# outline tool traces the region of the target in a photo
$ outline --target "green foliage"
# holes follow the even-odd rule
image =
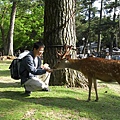
[[[37,41],[43,38],[44,24],[44,10],[43,1],[41,0],[30,0],[26,1],[22,0],[20,1],[18,0],[17,3],[17,12],[15,21],[14,36],[14,51],[20,49],[31,49],[31,47],[34,41]],[[11,2],[8,1],[10,0],[4,0],[6,1],[1,1],[2,4],[0,4],[1,7],[0,12],[1,13],[0,16],[1,19],[0,20],[2,27],[3,25],[5,39],[7,38],[7,34],[8,34],[10,18],[11,10]],[[2,48],[2,42],[3,44],[2,37],[2,33],[0,31],[0,45]]]
[[[10,17],[11,9],[11,5],[10,1],[6,0],[2,1],[4,0],[0,1],[0,31],[3,29],[4,35],[6,39],[7,37],[8,32],[10,21]],[[2,33],[0,32],[0,48],[4,47],[2,45],[3,42],[2,39]]]
[[[20,48],[25,49],[27,49],[25,48],[30,49],[34,41],[36,41],[43,37],[44,26],[43,25],[44,21],[43,17],[44,19],[44,10],[43,6],[38,5],[41,3],[37,2],[39,3],[31,3],[30,8],[24,9],[26,8],[21,9],[21,7],[22,5],[19,6],[20,9],[18,10],[15,24],[14,42],[15,49],[19,49]],[[23,4],[24,6],[24,3]],[[23,46],[24,45],[26,46]]]

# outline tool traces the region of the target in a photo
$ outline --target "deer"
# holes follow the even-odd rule
[[[57,69],[55,70],[61,69],[68,68],[79,71],[88,79],[88,84],[89,92],[87,101],[89,102],[91,99],[91,93],[92,83],[94,83],[94,88],[96,96],[96,97],[95,101],[97,102],[99,98],[98,99],[97,84],[97,79],[98,79],[105,82],[114,82],[112,81],[118,82],[119,85],[120,83],[120,61],[118,60],[111,60],[113,59],[109,60],[104,58],[96,57],[91,57],[80,59],[71,59],[70,55],[70,51],[72,48],[72,46],[68,46],[67,48],[66,46],[66,52],[64,54],[57,52],[58,56],[60,57],[60,61],[56,64],[54,65],[53,69]]]

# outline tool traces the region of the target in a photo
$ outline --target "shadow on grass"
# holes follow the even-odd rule
[[[10,70],[0,70],[0,74],[1,78],[2,76],[6,77],[10,76]]]
[[[6,83],[0,82],[0,88],[7,88],[12,87],[17,88],[21,87],[21,86],[20,82],[17,82],[17,81],[13,83],[8,83],[10,82]]]
[[[45,106],[50,108],[51,107],[52,109],[58,107],[60,109],[73,110],[81,114],[82,113],[91,114],[95,114],[93,115],[98,117],[96,118],[108,120],[112,120],[112,118],[116,118],[114,119],[117,120],[119,119],[120,103],[120,97],[115,95],[106,94],[102,97],[101,97],[99,102],[95,102],[91,101],[92,102],[87,102],[83,100],[78,99],[69,97],[62,97],[64,98],[56,97],[49,97],[49,94],[47,98],[41,95],[41,97],[40,98],[32,97],[27,97],[22,94],[22,92],[12,91],[3,91],[5,92],[0,92],[1,99],[3,98],[15,100],[15,101],[18,100],[20,102],[22,102],[22,105],[27,105],[25,104],[29,103],[33,104],[32,103]],[[69,94],[69,91],[65,90],[61,91],[67,93],[68,92]],[[6,104],[3,106],[7,106],[7,104],[6,102],[2,104]],[[14,107],[14,103],[10,103],[13,104]],[[74,94],[76,93],[75,91]],[[46,93],[48,94],[50,93]]]

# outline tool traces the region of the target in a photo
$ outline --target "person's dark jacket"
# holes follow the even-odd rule
[[[34,56],[32,50],[28,55],[24,57],[20,65],[20,70],[21,82],[21,86],[23,84],[29,79],[33,77],[35,77],[35,75],[41,75],[47,72],[45,71],[47,70],[45,70],[40,67],[41,65],[41,60],[39,56],[38,59],[38,64],[37,68],[35,67]]]

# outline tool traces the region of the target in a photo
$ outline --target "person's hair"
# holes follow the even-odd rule
[[[33,49],[36,48],[34,49],[39,49],[39,47],[45,47],[45,45],[41,42],[36,42],[35,44],[34,42]]]

